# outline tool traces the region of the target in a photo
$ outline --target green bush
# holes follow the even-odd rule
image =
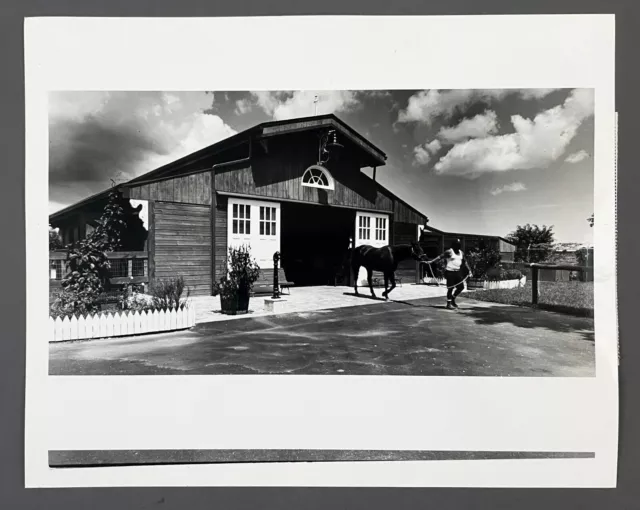
[[[190,296],[190,290],[186,285],[182,276],[176,278],[159,280],[151,287],[150,291],[152,308],[160,310],[175,309],[179,308],[186,304]]]
[[[120,244],[121,234],[126,225],[123,219],[123,210],[119,203],[119,194],[113,190],[109,195],[109,200],[94,231],[70,247],[67,257],[66,264],[67,273],[62,280],[62,291],[51,307],[51,313],[55,315],[85,315],[99,310],[98,298],[104,290],[110,267],[107,253],[116,249]]]
[[[220,295],[225,298],[234,296],[240,289],[248,292],[252,290],[254,283],[260,278],[260,267],[252,257],[250,252],[250,248],[246,246],[242,246],[238,248],[230,247],[228,251],[228,256],[226,266],[226,273],[214,286],[213,295]]]
[[[466,255],[466,258],[475,279],[492,279],[494,275],[499,274],[499,267],[501,259],[501,256],[499,251],[493,248],[485,246],[469,250]]]

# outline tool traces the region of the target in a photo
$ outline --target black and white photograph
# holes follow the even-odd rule
[[[216,486],[615,487],[618,428],[615,204],[617,115],[613,91],[613,17],[591,16],[326,17],[147,19],[33,18],[25,23],[27,306],[25,447],[27,487]],[[330,27],[331,37],[308,38]]]
[[[49,174],[51,375],[239,374],[527,376],[595,376],[593,274],[594,90],[579,89],[505,89],[222,92],[52,92],[49,96]]]

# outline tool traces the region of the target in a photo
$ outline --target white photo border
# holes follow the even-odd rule
[[[419,486],[458,487],[614,487],[616,483],[618,420],[614,141],[614,15],[523,15],[519,16],[380,16],[221,18],[32,18],[25,20],[27,312],[25,443],[26,487],[153,486]],[[48,375],[48,248],[45,244],[48,212],[48,92],[54,90],[344,90],[448,88],[595,88],[595,257],[595,322],[596,378],[519,378],[360,376],[164,376],[56,377]],[[390,449],[596,452],[594,459],[503,460],[158,466],[49,469],[47,450],[148,449],[239,448]],[[331,55],[330,72],[318,72],[317,55]]]

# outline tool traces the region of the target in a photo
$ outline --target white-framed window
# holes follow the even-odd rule
[[[311,165],[304,173],[302,177],[302,186],[333,190],[334,188],[334,181],[327,169],[319,165]]]
[[[250,204],[238,203],[232,203],[232,235],[251,235],[251,208]]]
[[[266,206],[260,206],[259,229],[260,236],[276,236],[277,234],[276,207]]]
[[[380,241],[386,241],[387,231],[387,218],[377,217],[375,219],[375,240]]]
[[[358,231],[358,240],[369,240],[371,237],[371,217],[367,216],[359,216]]]

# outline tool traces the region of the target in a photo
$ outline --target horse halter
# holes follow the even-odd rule
[[[412,243],[411,248],[411,254],[413,258],[417,261],[421,261],[424,257],[424,253],[423,255],[419,255],[416,253],[414,245]]]

